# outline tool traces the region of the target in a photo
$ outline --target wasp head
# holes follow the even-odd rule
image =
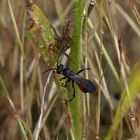
[[[61,64],[57,66],[56,70],[57,74],[58,74],[62,73],[64,69],[64,66],[65,65]]]

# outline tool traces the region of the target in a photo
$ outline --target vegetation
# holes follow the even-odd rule
[[[67,0],[63,1],[57,0],[52,1],[46,0],[37,1],[25,0],[26,1],[17,0],[13,1],[9,0],[1,0],[0,3],[0,102],[0,119],[1,123],[0,136],[0,140],[16,140],[23,139],[28,140],[32,139],[37,140],[51,140],[55,139],[60,140],[70,139],[77,140],[85,139],[89,140],[94,139],[101,139],[109,140],[114,139],[118,140],[129,139],[140,139],[139,124],[140,120],[139,103],[140,79],[140,49],[139,45],[140,41],[140,16],[139,12],[140,4],[140,0],[116,1],[103,1],[96,0],[94,6],[89,5],[90,1],[78,0]],[[55,67],[61,63],[76,72],[83,68],[91,68],[91,71],[84,71],[82,76],[91,80],[96,86],[98,90],[94,93],[83,93],[75,83],[76,97],[70,102],[65,101],[71,97],[73,90],[70,82],[66,88],[61,86],[66,80],[58,80],[64,75],[58,74],[53,71],[42,72]]]

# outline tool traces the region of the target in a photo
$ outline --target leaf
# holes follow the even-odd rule
[[[32,3],[28,3],[26,6],[27,16],[27,26],[28,24],[27,30],[31,38],[34,42],[36,45],[36,47],[39,47],[41,55],[42,55],[44,60],[45,60],[47,65],[49,68],[53,67],[56,61],[57,55],[58,55],[58,51],[56,51],[55,45],[55,41],[54,36],[52,31],[51,26],[48,20],[43,13],[40,8],[36,5]]]

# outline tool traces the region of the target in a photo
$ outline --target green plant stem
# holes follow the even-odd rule
[[[77,71],[79,71],[81,63],[81,41],[82,25],[82,19],[84,4],[84,0],[78,0],[76,4],[76,8],[74,21],[74,28],[72,37],[72,41],[73,43],[71,48],[70,57],[76,64],[71,63],[71,69],[76,72]],[[76,85],[75,84],[76,96],[72,102],[70,104],[72,116],[72,128],[74,136],[76,140],[81,140],[82,136],[82,131],[81,116],[80,99],[80,92]]]

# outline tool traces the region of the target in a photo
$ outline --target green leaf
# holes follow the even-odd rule
[[[43,57],[43,58],[46,62],[47,66],[51,68],[52,67],[53,67],[56,61],[56,60],[58,53],[56,50],[55,45],[55,41],[54,36],[52,31],[51,26],[48,20],[43,13],[40,8],[36,5],[32,3],[26,5],[27,17],[26,24],[27,22],[27,29],[29,34],[31,38],[34,42],[37,48],[38,47],[40,51],[40,52]]]

